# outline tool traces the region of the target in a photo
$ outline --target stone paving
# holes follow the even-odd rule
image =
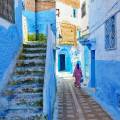
[[[58,86],[57,99],[58,103],[58,112],[57,119],[60,120],[112,120],[110,116],[104,111],[100,105],[96,103],[96,101],[91,98],[83,89],[75,88],[73,84],[73,78],[71,77],[59,77]]]

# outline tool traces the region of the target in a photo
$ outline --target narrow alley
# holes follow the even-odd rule
[[[62,73],[63,74],[58,77],[58,87],[57,100],[58,114],[57,119],[60,120],[112,120],[111,118],[103,109],[96,101],[85,92],[85,88],[81,88],[81,89],[74,87],[73,82],[74,82],[74,78],[70,75],[72,74]]]
[[[120,120],[120,0],[0,0],[0,120]]]

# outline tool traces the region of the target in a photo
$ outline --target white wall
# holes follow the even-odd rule
[[[57,1],[56,4],[56,9],[60,9],[60,17],[58,18],[57,16],[57,21],[59,18],[59,22],[62,22],[64,20],[74,25],[79,26],[80,26],[80,9],[78,9],[78,15],[75,19],[73,16],[73,8],[70,6],[63,3],[59,1]]]
[[[116,50],[112,50],[106,51],[104,47],[105,45],[105,28],[104,24],[105,20],[106,20],[117,12],[120,8],[120,2],[117,2],[119,3],[115,5],[116,1],[119,1],[117,0],[109,0],[109,2],[106,0],[95,0],[92,2],[90,2],[91,0],[89,1],[90,3],[89,8],[90,12],[89,19],[90,31],[91,35],[90,33],[90,39],[94,39],[95,37],[96,41],[96,60],[119,60],[120,62],[120,22],[119,24],[120,18],[120,12],[116,14],[116,27],[117,43],[117,48]]]
[[[88,29],[87,28],[88,24],[88,13],[89,15],[88,10],[88,0],[81,0],[80,3],[81,7],[80,5],[80,8],[81,9],[84,2],[86,2],[86,15],[83,17],[81,17],[82,11],[80,9],[80,27],[82,32],[82,34],[86,34],[86,32],[89,32],[84,30]],[[82,31],[86,31],[84,32]]]

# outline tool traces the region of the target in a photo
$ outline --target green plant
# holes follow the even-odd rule
[[[37,41],[38,41],[42,43],[46,43],[47,39],[46,35],[41,33],[39,34],[37,34]]]
[[[29,34],[28,36],[28,40],[31,41],[35,41],[36,39],[36,34],[34,32],[33,34]]]
[[[29,34],[28,36],[28,40],[31,41],[36,41],[42,43],[46,43],[47,39],[46,35],[42,33],[37,33],[39,34],[32,33],[34,34]]]

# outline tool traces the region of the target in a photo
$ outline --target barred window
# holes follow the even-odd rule
[[[116,49],[116,33],[115,20],[115,16],[113,16],[107,20],[105,24],[105,49],[108,50]]]
[[[12,23],[16,22],[15,21],[14,8],[14,0],[0,0],[0,17],[1,17],[7,20]]]

